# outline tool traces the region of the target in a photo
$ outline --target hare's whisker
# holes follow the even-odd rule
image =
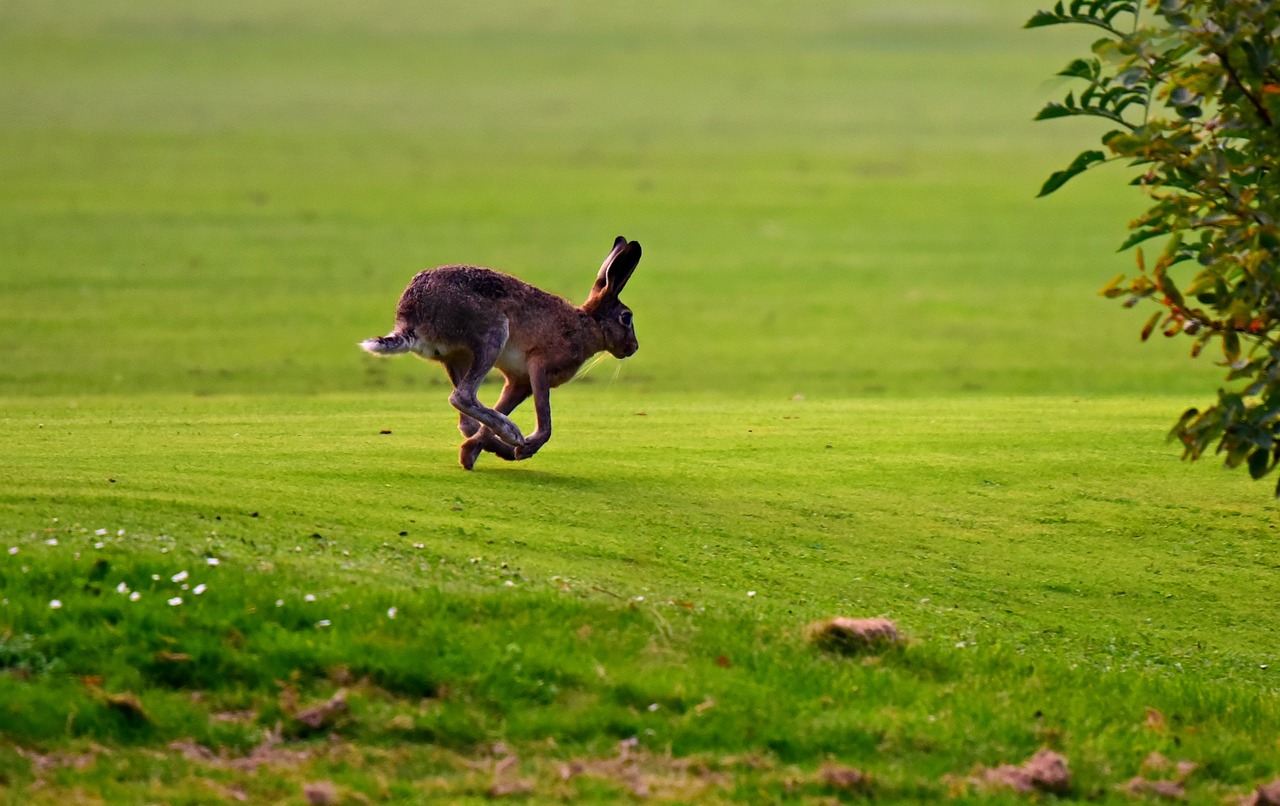
[[[604,359],[604,354],[602,353],[595,356],[582,368],[574,375],[573,380],[586,376],[589,373]]]

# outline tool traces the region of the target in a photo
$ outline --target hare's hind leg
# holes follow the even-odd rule
[[[458,428],[465,438],[470,438],[483,428],[480,423],[465,413],[459,411],[459,421]],[[461,367],[458,361],[451,361],[444,364],[452,386],[456,389],[462,381],[466,369],[464,361]]]
[[[507,461],[513,461],[518,458],[516,448],[500,440],[489,430],[478,425],[461,446],[459,457],[460,464],[467,470],[472,469],[477,458],[482,451],[488,451]],[[520,384],[508,378],[494,409],[501,414],[508,415],[530,395],[531,391],[527,384]]]
[[[507,338],[508,329],[505,320],[499,329],[492,331],[470,348],[471,360],[465,369],[459,364],[450,363],[449,373],[452,379],[456,374],[455,388],[448,401],[462,414],[489,428],[502,441],[514,447],[521,447],[525,442],[518,427],[503,414],[481,404],[477,396],[478,387],[496,361]]]

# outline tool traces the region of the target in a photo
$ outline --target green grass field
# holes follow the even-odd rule
[[[1095,292],[1133,259],[1114,251],[1141,202],[1121,170],[1088,175],[1047,201],[1032,197],[1097,132],[1029,120],[1061,87],[1050,76],[1088,44],[1070,31],[1020,31],[1036,4],[1025,2],[591,3],[49,2],[0,0],[0,695],[0,795],[4,803],[251,803],[582,802],[1025,802],[1029,797],[1117,803],[1161,797],[1130,780],[1163,781],[1190,803],[1232,803],[1280,774],[1274,621],[1276,512],[1269,488],[1208,462],[1186,465],[1163,436],[1182,409],[1211,400],[1222,370],[1177,341],[1137,342],[1144,312],[1122,310]],[[444,372],[414,359],[375,360],[355,344],[390,329],[396,296],[419,268],[453,261],[491,265],[580,302],[616,234],[642,241],[646,255],[623,297],[635,311],[641,351],[626,362],[607,360],[553,394],[557,435],[532,461],[461,470]],[[806,624],[834,615],[891,617],[910,640],[864,658],[827,655],[805,642]],[[1022,795],[984,782],[987,769],[1021,763],[1042,747],[1067,757],[1072,785],[1062,796]]]

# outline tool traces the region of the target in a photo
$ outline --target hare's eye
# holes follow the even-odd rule
[[[625,326],[630,327],[632,323],[632,311],[623,311],[619,318],[621,322]]]

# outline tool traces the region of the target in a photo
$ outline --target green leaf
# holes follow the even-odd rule
[[[1072,178],[1093,166],[1106,160],[1105,154],[1097,150],[1089,150],[1078,155],[1066,169],[1053,173],[1043,185],[1037,197],[1043,197],[1057,190]]]
[[[1140,337],[1143,342],[1148,340],[1164,311],[1156,311],[1149,319],[1142,329]]]
[[[1107,298],[1113,298],[1123,296],[1126,292],[1121,286],[1126,276],[1122,273],[1117,275],[1099,291],[1099,294]]]
[[[1039,121],[1078,115],[1082,114],[1081,111],[1075,108],[1070,108],[1060,103],[1055,102],[1051,102],[1044,107],[1034,118],[1035,121]]]
[[[1191,359],[1197,358],[1201,353],[1211,334],[1206,331],[1199,336],[1193,344],[1190,354]]]
[[[1233,469],[1238,467],[1248,459],[1251,445],[1237,442],[1227,449],[1227,455],[1225,461],[1227,467]],[[1226,439],[1220,447],[1219,452],[1226,447]]]
[[[1251,477],[1256,480],[1262,478],[1271,469],[1270,459],[1268,451],[1261,449],[1256,449],[1248,456],[1248,466]]]
[[[1127,69],[1116,76],[1115,81],[1120,85],[1128,89],[1134,89],[1142,85],[1144,81],[1148,76],[1148,72],[1146,68],[1141,66],[1138,66]]]
[[[1240,358],[1240,342],[1238,334],[1233,330],[1225,330],[1222,335],[1222,341],[1224,356],[1229,363],[1233,363]]]
[[[1114,4],[1110,10],[1102,17],[1107,24],[1112,24],[1115,17],[1122,13],[1137,14],[1137,7],[1135,3],[1127,2],[1120,2]]]
[[[1201,412],[1196,408],[1193,407],[1186,410],[1166,436],[1166,441],[1182,441],[1188,429],[1200,416]]]
[[[1079,58],[1074,60],[1065,68],[1057,74],[1058,76],[1079,78],[1087,80],[1091,80],[1098,76],[1100,72],[1100,64],[1096,59],[1091,62]]]
[[[1252,41],[1243,41],[1241,46],[1245,53],[1254,73],[1261,76],[1266,75],[1267,71],[1272,65],[1272,53],[1271,46],[1264,34],[1258,33]]]
[[[1061,15],[1046,11],[1038,11],[1025,23],[1024,28],[1028,29],[1047,26],[1068,23],[1070,19]]]
[[[1145,229],[1134,232],[1123,242],[1117,251],[1124,251],[1136,245],[1152,238],[1160,236],[1168,233],[1168,229],[1158,228],[1153,229]]]

